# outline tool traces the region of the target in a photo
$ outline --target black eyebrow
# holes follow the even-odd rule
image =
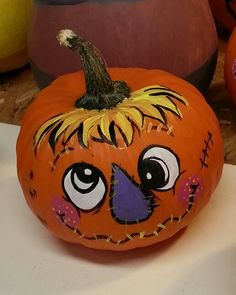
[[[69,147],[65,146],[64,147],[61,151],[57,153],[52,163],[51,162],[52,169],[51,167],[51,171],[55,170],[55,167],[58,161],[62,156],[60,156],[64,154],[68,151],[71,151],[75,149],[73,147]]]

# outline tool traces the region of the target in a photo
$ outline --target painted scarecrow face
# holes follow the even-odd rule
[[[204,123],[200,121],[193,109],[190,113],[188,102],[179,94],[166,87],[157,85],[141,89],[132,93],[130,97],[112,109],[99,110],[90,110],[78,109],[54,117],[41,126],[35,136],[34,146],[36,162],[32,165],[30,185],[32,198],[44,198],[44,210],[38,214],[41,220],[62,238],[84,244],[93,241],[101,248],[107,248],[107,244],[117,247],[131,248],[145,244],[153,244],[157,239],[163,240],[171,236],[180,229],[188,224],[193,217],[208,200],[210,196],[211,179],[208,175],[212,173],[211,156],[214,151],[214,136],[212,131],[202,127]],[[200,122],[195,126],[198,137],[197,141],[192,140],[193,125],[196,120]],[[53,220],[53,225],[49,224],[48,220]]]

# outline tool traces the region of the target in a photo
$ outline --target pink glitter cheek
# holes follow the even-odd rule
[[[56,197],[55,196],[52,200],[52,209],[56,216],[60,221],[65,223],[71,227],[75,227],[79,222],[80,220],[79,215],[77,211],[74,207],[70,202],[68,202],[62,198]],[[62,219],[63,217],[63,221]]]
[[[235,80],[236,78],[236,59],[234,59],[232,66],[232,73]]]
[[[202,180],[197,176],[190,176],[181,181],[177,194],[178,197],[182,202],[187,203],[189,198],[189,195],[193,193],[193,190],[194,186],[197,186],[194,195],[195,200],[199,198],[203,194],[204,190],[204,188]]]

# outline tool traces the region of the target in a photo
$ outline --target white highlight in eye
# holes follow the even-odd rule
[[[148,180],[152,179],[152,174],[148,172],[146,175],[146,177]]]
[[[98,183],[97,184],[92,191],[91,191],[87,193],[82,193],[75,188],[72,182],[72,168],[67,174],[64,179],[64,188],[71,201],[79,208],[83,210],[90,210],[94,208],[103,198],[106,190],[105,185],[101,178],[98,179]],[[75,176],[73,180],[77,187],[82,190],[86,190],[90,188],[95,183],[84,183],[78,179],[78,178],[75,173],[74,176]]]
[[[155,161],[159,163],[161,165],[165,175],[165,181],[168,181],[164,187],[159,188],[159,190],[166,190],[170,189],[174,186],[175,182],[179,175],[179,166],[177,158],[174,153],[173,153],[169,150],[167,148],[161,147],[151,147],[143,156],[143,160],[148,159],[151,161]]]
[[[91,169],[88,169],[88,168],[84,170],[84,174],[87,175],[92,175],[92,173]]]

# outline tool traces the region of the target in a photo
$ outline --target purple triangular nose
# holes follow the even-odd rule
[[[152,212],[151,205],[151,201],[149,197],[148,199],[132,180],[131,182],[131,178],[123,172],[120,168],[113,164],[113,189],[111,193],[110,205],[112,214],[115,220],[120,223],[135,223],[146,220]]]

